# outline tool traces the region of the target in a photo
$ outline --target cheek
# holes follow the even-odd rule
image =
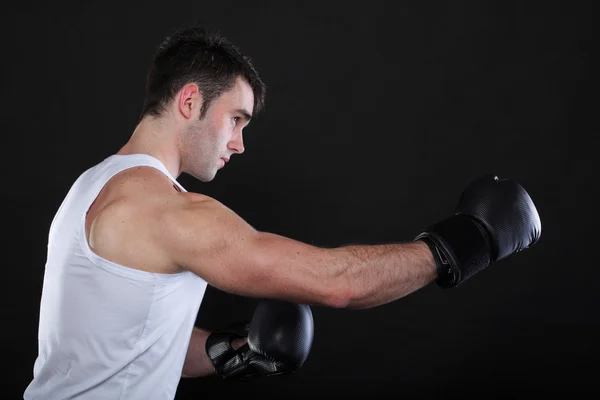
[[[232,140],[233,136],[232,128],[227,126],[224,126],[219,135],[218,140],[220,144],[226,144],[230,141]]]
[[[205,139],[211,143],[205,145],[206,147],[210,146],[216,151],[220,151],[226,147],[228,142],[233,138],[232,126],[229,119],[225,118],[211,121],[211,123],[207,124],[207,135],[205,135]]]

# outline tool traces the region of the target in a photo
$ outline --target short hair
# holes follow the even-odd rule
[[[204,117],[211,103],[223,93],[233,87],[238,76],[245,79],[251,87],[254,95],[254,103],[253,116],[257,115],[263,108],[266,94],[266,88],[254,66],[250,58],[245,56],[226,38],[219,33],[200,27],[192,27],[178,30],[163,40],[158,47],[147,75],[145,98],[141,118],[147,115],[160,116],[168,102],[172,100],[178,91],[188,83],[194,83],[198,86],[203,98],[200,118]]]

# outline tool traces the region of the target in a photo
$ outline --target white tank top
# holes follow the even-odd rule
[[[86,213],[107,181],[117,173],[135,166],[150,166],[162,171],[182,191],[186,191],[159,160],[147,155],[136,154],[132,155],[113,155],[83,173],[72,186],[51,223],[41,301],[38,338],[39,352],[33,368],[33,379],[24,392],[24,399],[100,399],[104,400],[173,399],[179,382],[191,334],[207,284],[202,278],[188,271],[176,274],[150,273],[114,263],[98,256],[89,247],[85,233]]]

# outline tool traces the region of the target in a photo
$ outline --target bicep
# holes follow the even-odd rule
[[[192,202],[182,207],[178,207],[165,214],[162,242],[173,261],[184,269],[194,272],[213,286],[227,292],[246,296],[268,298],[278,298],[300,303],[335,304],[337,292],[332,286],[327,266],[328,254],[325,250],[291,239],[274,234],[258,231],[231,210],[214,199],[197,202]]]
[[[158,239],[172,261],[183,269],[192,271],[214,286],[227,291],[236,291],[237,286],[236,277],[242,277],[241,273],[243,269],[257,269],[249,265],[255,264],[250,257],[251,252],[248,250],[258,234],[256,230],[242,219],[236,216],[233,212],[214,200],[203,200],[190,202],[181,206],[177,205],[163,214],[161,224],[164,228],[160,233]]]

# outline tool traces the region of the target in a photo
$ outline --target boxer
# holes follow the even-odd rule
[[[244,151],[243,130],[264,106],[265,86],[249,58],[223,36],[198,28],[177,31],[160,44],[148,72],[142,115],[129,140],[118,151],[83,172],[72,185],[50,225],[38,330],[39,352],[33,368],[33,379],[24,394],[24,399],[173,399],[181,376],[201,377],[215,374],[236,380],[291,373],[299,368],[307,358],[312,338],[311,304],[335,308],[370,308],[395,301],[434,282],[444,288],[456,287],[494,263],[536,244],[541,234],[541,221],[531,197],[520,184],[503,176],[481,175],[467,185],[454,214],[417,232],[414,239],[389,243],[322,248],[254,228],[221,202],[206,195],[188,192],[177,180],[183,172],[203,182],[211,182],[222,167]],[[247,333],[209,332],[194,326],[207,285],[238,295],[264,299],[256,311]]]

